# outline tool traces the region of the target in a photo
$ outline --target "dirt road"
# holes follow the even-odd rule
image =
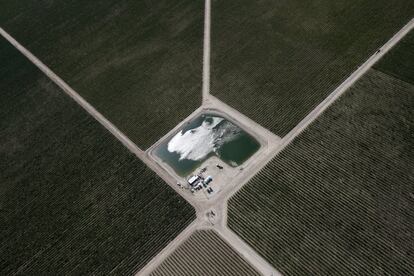
[[[213,209],[220,213],[221,219],[219,219],[216,225],[212,226],[233,248],[264,275],[282,275],[273,267],[227,227],[227,201],[233,195],[244,185],[261,169],[301,133],[306,128],[314,121],[335,101],[364,74],[382,57],[410,31],[414,28],[414,18],[379,49],[381,50],[375,53],[353,73],[324,100],[312,111],[291,131],[280,141],[274,140],[274,144],[270,147],[270,152],[262,157],[260,160],[256,160],[255,168],[252,170],[249,178],[237,179],[239,184],[222,193],[209,204],[205,204],[202,208],[204,209],[200,214],[204,214],[206,210]],[[210,108],[216,108],[231,113],[234,118],[238,120],[250,120],[242,114],[239,117],[238,112],[207,93],[203,89],[203,106]],[[205,222],[200,217],[198,228],[207,227]],[[163,259],[164,253],[154,258],[159,264]],[[181,243],[178,242],[168,249],[173,250]],[[259,128],[254,131],[261,131]],[[209,69],[205,71],[209,73]]]
[[[148,275],[153,271],[172,253],[173,253],[176,248],[188,238],[190,237],[193,232],[197,229],[198,225],[198,221],[197,220],[192,223],[185,229],[169,244],[160,252],[158,253],[156,257],[152,258],[150,262],[142,269],[135,275]]]
[[[83,98],[49,68],[30,52],[6,32],[4,29],[0,28],[0,34],[42,71],[46,75],[67,94],[108,130],[125,146],[157,174],[167,183],[192,205],[196,208],[196,212],[200,211],[201,207],[193,205],[190,195],[179,189],[169,174],[164,170],[155,162],[147,156],[145,152],[143,151],[115,126]]]
[[[376,52],[370,57],[339,86],[312,111],[294,128],[284,137],[279,142],[277,146],[271,154],[264,158],[256,162],[256,172],[257,172],[262,168],[291,142],[306,128],[314,121],[335,101],[357,81],[380,59],[394,46],[408,33],[414,28],[414,18],[409,22],[387,42],[381,47],[379,52]],[[221,200],[227,200],[234,194],[256,174],[256,173],[253,173],[250,178],[246,179],[236,187]]]
[[[204,31],[203,54],[203,74],[202,95],[203,103],[205,102],[209,94],[210,88],[210,41],[211,41],[210,37],[211,31],[211,0],[205,0],[205,6]]]
[[[205,0],[205,22],[203,68],[203,85],[202,89],[203,99],[203,104],[201,108],[216,108],[230,114],[237,120],[253,127],[268,139],[270,145],[267,152],[255,161],[255,166],[249,170],[249,176],[241,179],[236,179],[237,185],[232,186],[209,203],[199,203],[188,193],[177,187],[175,179],[143,151],[136,146],[133,142],[59,77],[0,27],[0,34],[12,44],[62,89],[98,121],[131,151],[194,207],[198,218],[152,260],[137,274],[145,275],[151,271],[181,244],[190,233],[199,227],[205,227],[205,213],[212,208],[220,212],[221,217],[216,225],[212,226],[241,255],[265,275],[281,275],[274,268],[231,231],[227,227],[226,218],[227,212],[226,201],[244,185],[261,169],[307,127],[366,72],[387,52],[405,36],[414,26],[414,19],[407,24],[363,64],[310,113],[291,131],[282,139],[265,129],[242,114],[209,95],[210,83],[210,28],[211,4],[210,0]]]

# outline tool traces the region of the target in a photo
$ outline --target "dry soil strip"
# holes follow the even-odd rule
[[[35,56],[12,37],[2,28],[0,28],[0,34],[7,40],[27,58],[34,64],[47,76],[67,94],[84,109],[108,130],[125,146],[157,174],[180,195],[195,208],[197,213],[200,208],[194,205],[194,201],[189,194],[179,189],[168,173],[152,160],[148,158],[144,151],[143,151],[124,134],[75,91],[66,83]]]
[[[211,23],[211,0],[205,0],[205,4],[204,27],[204,31],[203,54],[203,72],[202,97],[202,101],[204,104],[208,97],[210,89],[210,45]]]
[[[231,185],[227,185],[220,191],[218,195],[211,199],[207,205],[210,206],[224,202],[232,195],[239,185],[241,185],[263,167],[269,159],[273,157],[275,151],[280,146],[281,138],[269,130],[263,127],[240,112],[211,95],[208,95],[208,100],[204,103],[204,107],[208,109],[216,109],[228,114],[231,118],[235,119],[239,126],[243,129],[248,129],[247,131],[252,133],[255,138],[261,143],[261,149],[259,149],[260,154],[251,158],[255,158],[253,162],[248,161],[247,167],[243,165],[244,168],[243,173],[241,173],[232,180]]]
[[[272,154],[267,155],[267,158],[259,160],[255,171],[246,179],[240,185],[234,186],[232,190],[226,193],[219,201],[223,201],[227,203],[228,199],[236,193],[240,189],[272,159],[291,142],[335,101],[346,91],[379,60],[408,33],[414,28],[414,18],[408,23],[386,43],[364,63],[355,71],[322,102],[312,111],[291,131],[282,139],[277,147]],[[275,268],[264,259],[252,248],[231,230],[227,227],[227,204],[221,204],[222,208],[220,211],[223,218],[220,220],[219,224],[214,227],[229,244],[264,275],[281,275]],[[216,210],[220,205],[215,206]]]
[[[149,275],[170,255],[175,251],[178,246],[182,244],[185,240],[187,240],[197,228],[198,224],[199,224],[197,220],[193,222],[185,229],[171,242],[160,252],[147,263],[144,268],[137,272],[135,276],[140,276]]]
[[[132,152],[142,159],[144,152],[141,150],[107,119],[85,100],[66,83],[52,71],[43,63],[24,47],[11,36],[2,28],[0,28],[0,34],[7,40],[34,64],[47,76],[83,108],[106,128]]]
[[[186,193],[181,192],[176,186],[168,181],[172,178],[154,163],[130,140],[101,114],[88,103],[45,65],[0,27],[0,34],[12,44],[80,105],[106,128],[139,158],[159,175],[171,186],[189,202],[192,202]],[[310,113],[291,131],[282,139],[280,146],[269,159],[261,162],[263,166],[275,156],[308,126],[368,70],[387,52],[405,36],[414,26],[414,19],[413,19],[405,26],[382,47],[361,66]],[[225,239],[231,245],[263,273],[266,272],[265,275],[281,275],[236,235],[226,226],[219,231]],[[210,0],[206,0],[204,44],[203,65],[203,101],[208,98],[210,81],[210,22],[211,4]],[[151,271],[160,263],[195,229],[199,222],[195,221],[189,226],[175,239],[145,266],[137,275],[145,275],[145,273]],[[243,184],[236,187],[228,197],[236,193],[250,179],[247,179]]]
[[[312,111],[294,128],[284,137],[281,139],[280,143],[275,151],[265,159],[260,160],[256,166],[256,172],[252,173],[252,175],[244,180],[241,184],[236,186],[233,190],[226,195],[228,197],[224,200],[227,200],[239,190],[270,161],[301,133],[305,129],[314,121],[332,104],[356,82],[379,60],[408,33],[414,28],[414,17],[399,31],[376,52],[370,57],[340,85]]]
[[[287,145],[291,141],[307,127],[336,100],[346,91],[357,81],[379,60],[393,47],[407,34],[414,28],[414,17],[399,31],[376,52],[370,57],[339,86],[323,101],[312,111],[293,129],[282,139],[282,144]]]
[[[246,243],[236,234],[227,227],[222,228],[218,227],[214,228],[228,244],[259,272],[263,275],[268,276],[281,276],[283,275],[279,272],[269,263],[263,258],[252,248]]]

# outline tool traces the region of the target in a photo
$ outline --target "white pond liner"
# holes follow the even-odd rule
[[[180,156],[179,160],[186,159],[196,161],[201,160],[212,152],[216,152],[223,144],[232,140],[241,132],[241,129],[227,121],[223,122],[224,119],[220,117],[208,116],[204,120],[200,126],[189,130],[183,133],[182,131],[176,134],[168,143],[168,152],[177,152]]]

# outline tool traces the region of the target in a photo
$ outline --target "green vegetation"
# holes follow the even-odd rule
[[[4,40],[0,40],[0,88],[1,92],[0,109],[0,238],[0,275],[131,275],[141,268],[194,219],[194,210],[152,171],[131,153],[105,129],[65,94],[10,45]]]
[[[404,37],[389,53],[374,66],[374,68],[392,76],[407,82],[414,84],[414,31],[412,31]]]
[[[201,101],[203,26],[204,1],[183,0],[133,1],[102,0],[98,3],[93,1],[69,0],[41,1],[23,0],[3,2],[0,14],[0,24],[23,45],[48,66],[140,147],[144,149],[150,146],[198,107]]]
[[[296,0],[264,1],[241,0],[217,0],[213,2],[212,19],[212,94],[224,101],[278,135],[284,136],[370,56],[413,17],[414,1],[410,0],[391,1],[387,0],[344,0],[336,1],[324,0],[308,1]]]
[[[414,139],[413,135],[414,121],[414,86],[376,70],[370,70],[367,74],[272,161],[231,199],[229,205],[229,226],[264,257],[285,275],[413,275],[414,267],[414,189]]]
[[[206,275],[232,275],[236,276],[261,275],[256,271],[223,240],[212,230],[205,230],[195,232],[168,257],[160,265],[151,275],[156,276],[178,275],[183,276]]]

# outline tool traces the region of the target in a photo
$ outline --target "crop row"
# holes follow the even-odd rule
[[[380,71],[412,84],[414,84],[414,31],[412,31],[404,37],[389,53],[374,66],[375,69]]]
[[[204,1],[173,1],[169,0],[155,1],[123,1],[105,0],[87,3],[79,0],[36,1],[10,1],[3,4],[0,13],[0,24],[13,36],[58,75],[142,149],[149,147],[197,108],[201,103],[202,50]]]
[[[156,269],[151,275],[153,276],[170,275],[192,276],[195,275],[232,275],[236,276],[243,275],[261,275],[256,271],[216,233],[212,230],[201,230],[195,232],[168,257]]]
[[[414,86],[376,70],[371,70],[272,161],[229,201],[229,226],[266,259],[285,275],[411,275],[414,270],[413,242],[414,224],[414,196],[412,188],[414,176],[414,141],[411,136],[414,125]]]
[[[237,0],[213,1],[212,20],[212,76],[211,93],[279,136],[284,136],[293,128],[371,55],[407,23],[413,17],[414,2],[410,0],[402,0],[397,3],[386,0],[331,1],[327,0],[313,1],[305,3],[299,0],[266,1]]]
[[[132,275],[141,268],[193,220],[195,216],[193,208],[180,197],[152,171],[131,153],[103,127],[55,85],[5,40],[0,40],[0,80],[1,99],[0,104],[0,207],[0,275],[105,275],[109,274]]]

